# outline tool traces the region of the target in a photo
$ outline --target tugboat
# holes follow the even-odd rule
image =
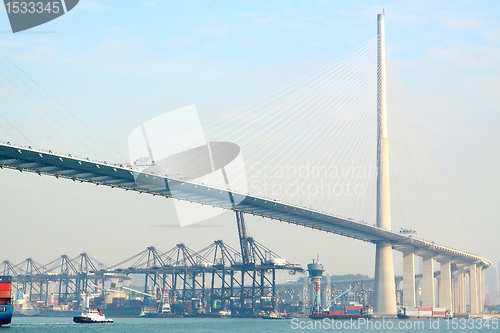
[[[90,309],[88,309],[80,315],[73,318],[74,323],[113,323],[113,319],[106,319],[104,314],[98,309],[97,310],[93,309],[93,301],[92,301]]]
[[[275,311],[271,311],[271,312],[264,314],[260,317],[263,319],[283,319],[287,318],[287,317],[286,313],[282,313]]]
[[[100,310],[88,309],[80,315],[73,318],[74,323],[113,323],[113,319],[106,319],[105,316]]]
[[[219,314],[220,318],[230,318],[231,316],[231,311],[229,310],[223,310],[219,311]]]

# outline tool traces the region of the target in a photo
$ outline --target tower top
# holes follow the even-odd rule
[[[310,277],[322,276],[324,270],[324,266],[321,264],[317,262],[313,262],[313,263],[307,265],[309,274],[309,278]]]

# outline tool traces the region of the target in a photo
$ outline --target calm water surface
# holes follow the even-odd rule
[[[313,321],[306,319],[265,320],[256,318],[252,319],[239,319],[235,318],[227,319],[199,318],[167,318],[163,319],[145,318],[115,318],[115,322],[111,324],[76,324],[72,322],[72,318],[38,317],[14,317],[10,326],[0,328],[0,333],[7,332],[11,333],[18,332],[119,332],[232,332],[240,333],[253,332],[263,333],[268,332],[288,332],[327,331],[382,332],[420,332],[425,333],[446,331],[452,332],[500,332],[500,320],[495,320],[496,325],[491,325],[493,321],[489,320],[490,328],[484,327],[486,320],[465,322],[456,321],[454,330],[451,322],[439,321],[439,327],[430,327],[431,323],[435,325],[436,321],[422,320],[419,328],[417,321],[409,321],[392,320],[390,325],[385,321],[385,330],[381,320],[372,320],[374,328],[367,328],[366,325],[359,327],[356,322],[356,327],[349,328],[349,323],[342,321],[336,324],[348,325],[341,329],[330,324],[319,326],[320,321]],[[311,326],[316,324],[316,330]],[[392,325],[393,329],[387,329]]]

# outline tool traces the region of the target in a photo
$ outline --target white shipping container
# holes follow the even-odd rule
[[[432,311],[419,311],[419,316],[422,317],[432,317]]]
[[[414,317],[418,317],[419,315],[418,311],[406,311],[405,314],[407,316]]]
[[[444,308],[432,308],[432,311],[441,312],[446,312],[446,309]]]

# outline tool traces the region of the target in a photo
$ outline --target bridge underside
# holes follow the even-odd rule
[[[423,240],[393,232],[347,218],[340,217],[312,209],[292,205],[277,201],[256,196],[233,192],[224,189],[156,174],[141,173],[126,167],[67,156],[39,150],[8,144],[0,144],[0,167],[46,175],[83,182],[87,182],[162,196],[225,209],[237,210],[245,213],[277,220],[336,234],[372,243],[383,241],[389,242],[395,250],[406,252],[410,251],[415,252],[424,257],[445,258],[457,264],[473,264],[486,267],[491,264],[488,260],[479,256],[464,252]],[[237,205],[233,207],[227,198],[232,195]]]

